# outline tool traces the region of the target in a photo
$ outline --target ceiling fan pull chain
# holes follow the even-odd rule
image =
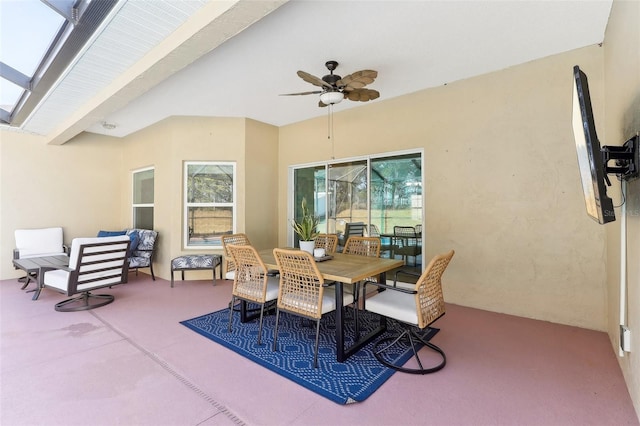
[[[331,111],[332,105],[328,105],[328,110],[327,108],[328,116],[328,122],[327,120],[328,126],[327,130],[328,134],[328,139],[331,140]]]
[[[331,160],[335,159],[335,155],[334,150],[335,146],[334,141],[333,120],[333,104],[329,104],[328,107],[328,138],[331,142]]]

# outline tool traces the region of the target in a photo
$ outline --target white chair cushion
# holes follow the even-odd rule
[[[291,306],[295,306],[299,309],[309,312],[315,312],[316,310],[315,303],[304,299],[301,295],[290,293],[282,296],[285,303]],[[335,292],[324,290],[322,302],[322,314],[330,312],[336,309],[336,305]],[[346,305],[349,297],[345,294],[344,301]],[[353,302],[353,298],[351,295],[351,302]]]
[[[225,279],[230,280],[234,280],[235,278],[235,271],[230,271],[225,273]]]
[[[31,229],[23,229],[15,230],[15,234],[16,248],[19,252],[20,258],[37,257],[64,254],[63,239],[63,229],[60,227],[51,227],[53,228]]]
[[[269,276],[267,280],[266,302],[267,301],[269,301],[274,300],[278,298],[279,290],[279,278],[275,277]]]
[[[415,295],[387,289],[388,290],[376,294],[366,299],[366,310],[413,325],[418,325],[418,319]]]
[[[349,305],[354,302],[354,294],[348,290],[346,285],[343,289],[343,306]],[[324,293],[325,296],[329,296],[333,298],[334,310],[337,305],[335,302],[335,286],[325,288]],[[324,307],[324,301],[323,304]]]
[[[64,292],[68,291],[67,290],[70,272],[65,270],[53,270],[44,272],[44,285],[58,289]]]
[[[66,293],[68,290],[68,285],[70,274],[70,272],[65,270],[52,270],[50,271],[46,271],[44,275],[44,283],[46,286],[61,290],[61,291]],[[81,292],[95,288],[99,288],[104,287],[111,283],[115,284],[120,282],[120,275],[111,279],[92,282],[85,284],[78,284],[77,288],[77,292]],[[90,274],[85,276],[86,279],[98,278],[107,274],[103,272],[104,273]]]
[[[236,290],[239,296],[243,297],[247,297],[253,300],[260,300],[262,297],[262,286],[258,287],[252,286],[244,286],[240,285]],[[274,300],[278,298],[279,290],[279,279],[275,277],[267,276],[267,282],[266,297],[265,301],[269,301]]]

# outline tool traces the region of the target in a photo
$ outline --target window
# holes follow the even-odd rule
[[[132,207],[133,227],[135,228],[152,230],[154,225],[154,168],[148,168],[144,169],[133,171],[133,194]]]
[[[184,169],[184,188],[185,202],[184,221],[185,248],[202,248],[221,247],[221,235],[235,232],[236,197],[235,184],[235,163],[225,162],[186,162]]]

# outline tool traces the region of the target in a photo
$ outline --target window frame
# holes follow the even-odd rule
[[[131,223],[133,228],[137,228],[136,219],[135,208],[152,208],[154,217],[155,215],[155,166],[151,166],[143,168],[132,170],[131,175],[131,185],[132,190],[131,197]],[[136,186],[135,178],[136,174],[149,171],[149,170],[153,170],[154,190],[153,199],[153,203],[135,203],[135,184]],[[153,223],[151,229],[156,225]]]
[[[182,223],[183,243],[182,245],[184,250],[221,249],[223,244],[189,244],[189,216],[188,212],[190,207],[230,207],[232,210],[232,232],[236,234],[237,220],[237,162],[233,161],[183,161],[183,214]],[[232,170],[232,203],[188,203],[188,187],[187,189],[189,168],[191,165],[214,166],[231,166]]]

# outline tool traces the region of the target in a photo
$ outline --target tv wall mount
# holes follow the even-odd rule
[[[621,146],[602,146],[601,149],[605,171],[605,179],[608,186],[612,186],[607,174],[615,174],[621,180],[634,180],[640,177],[640,137],[637,135],[628,140]],[[615,166],[610,166],[608,162],[615,159]]]

